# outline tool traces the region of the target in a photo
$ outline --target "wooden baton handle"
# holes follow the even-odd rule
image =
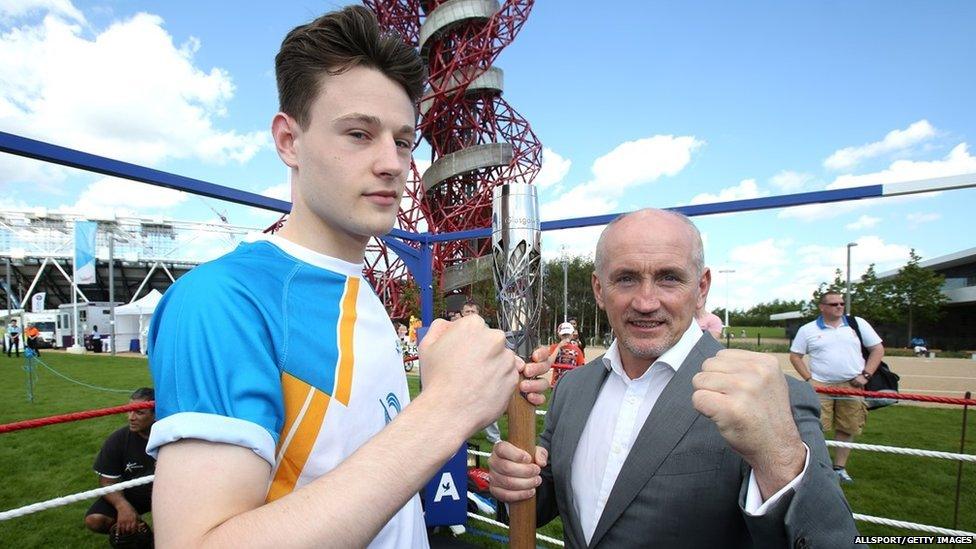
[[[507,410],[509,420],[508,427],[509,442],[528,453],[534,461],[536,442],[536,424],[535,409],[516,388]],[[536,545],[536,501],[534,496],[529,499],[509,504],[510,528],[510,548],[517,549],[534,549]]]

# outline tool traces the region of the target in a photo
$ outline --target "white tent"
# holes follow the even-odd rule
[[[115,308],[116,323],[115,328],[116,340],[122,344],[116,346],[116,351],[126,351],[130,349],[130,341],[139,340],[139,348],[142,353],[146,354],[145,334],[148,330],[151,317],[163,294],[153,288],[149,294],[134,302]]]

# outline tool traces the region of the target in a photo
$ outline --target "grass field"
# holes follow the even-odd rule
[[[97,487],[91,464],[105,436],[125,422],[120,415],[0,435],[0,511],[36,502]],[[957,462],[866,452],[854,452],[848,467],[857,482],[844,488],[854,512],[952,528]],[[42,369],[38,375],[34,403],[27,403],[23,360],[0,358],[0,423],[126,403],[128,395],[98,391],[69,383]],[[958,452],[962,410],[923,408],[899,405],[872,412],[865,435],[858,442]],[[90,502],[82,502],[0,523],[0,547],[105,547],[105,538],[85,532],[81,520]],[[151,383],[145,359],[85,356],[45,353],[43,360],[61,373],[92,385],[128,390]],[[958,529],[976,531],[976,464],[964,464]],[[859,530],[866,535],[916,534],[858,522]],[[967,453],[976,453],[976,418],[969,416]],[[500,543],[481,536],[465,535],[466,540],[487,547],[505,547]],[[561,539],[561,527],[558,520],[540,530],[544,534]],[[484,531],[499,532],[485,524],[470,521],[468,526]],[[487,449],[482,433],[471,439]],[[416,392],[416,376],[410,376],[411,391]],[[500,423],[504,433],[506,428],[504,417]],[[205,494],[192,494],[187,497],[205,497]]]

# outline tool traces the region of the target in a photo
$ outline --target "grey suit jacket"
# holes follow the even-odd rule
[[[750,517],[743,511],[750,470],[748,464],[728,446],[713,422],[693,409],[691,380],[705,360],[723,348],[708,334],[703,335],[662,393],[640,431],[614,485],[589,545],[585,542],[571,487],[572,461],[586,422],[608,373],[600,358],[563,376],[553,396],[540,444],[549,450],[549,463],[542,473],[543,483],[537,490],[538,522],[541,526],[561,515],[567,547],[636,548],[658,547],[703,548],[723,547],[762,548],[812,547],[833,549],[853,546],[857,533],[850,509],[836,479],[820,427],[818,398],[808,385],[787,377],[794,418],[801,436],[810,450],[810,461],[802,481],[762,517]]]

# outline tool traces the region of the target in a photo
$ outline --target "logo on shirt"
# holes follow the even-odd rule
[[[386,396],[385,401],[381,399],[380,402],[384,415],[385,423],[389,424],[392,420],[401,410],[401,404],[397,396],[391,392]]]
[[[125,473],[131,473],[136,471],[145,467],[143,465],[137,462],[127,462],[125,466]]]

